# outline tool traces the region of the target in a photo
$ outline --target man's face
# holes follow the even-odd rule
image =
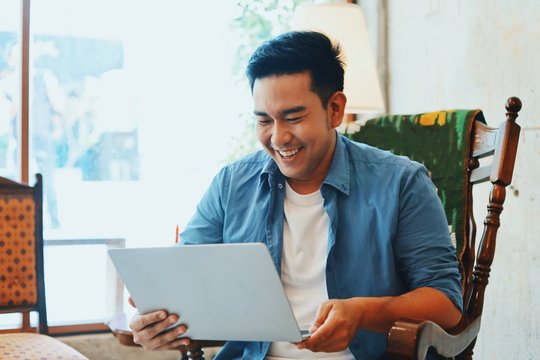
[[[255,80],[253,90],[254,108],[257,124],[257,137],[265,149],[276,162],[281,171],[287,178],[289,184],[296,192],[305,194],[317,191],[325,178],[330,166],[335,146],[336,138],[334,128],[338,126],[341,122],[346,101],[345,95],[337,91],[330,99],[327,105],[324,109],[317,94],[310,90],[312,80],[308,72],[288,75],[270,76]]]

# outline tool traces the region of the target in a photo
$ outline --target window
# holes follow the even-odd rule
[[[20,8],[19,3],[11,1],[2,4],[0,14],[0,64],[0,175],[9,178],[16,178],[20,172],[20,161],[18,147],[20,142],[19,129],[17,118],[19,117],[21,88],[20,87],[20,72],[21,68],[20,51],[20,33],[21,23],[19,14]]]
[[[2,3],[0,10],[0,105],[0,176],[10,178],[17,178],[20,173],[20,156],[19,158],[20,130],[17,120],[19,117],[21,87],[20,89],[20,77],[21,63],[19,53],[20,33],[21,23],[19,14],[20,10],[19,4],[13,1]],[[14,323],[18,321],[17,315],[11,314],[0,314],[0,326],[4,323]]]
[[[251,98],[243,73],[247,57],[260,42],[287,29],[287,22],[299,0],[222,1],[218,0],[185,3],[172,0],[146,1],[142,2],[97,0],[90,2],[75,2],[68,0],[45,0],[32,2],[31,14],[30,73],[30,126],[29,179],[38,172],[44,175],[44,210],[45,266],[49,325],[101,322],[114,312],[114,296],[110,293],[111,269],[107,261],[105,239],[124,239],[126,247],[165,246],[173,243],[177,224],[183,228],[214,174],[227,162],[257,148],[251,116]],[[0,93],[0,170],[2,175],[18,179],[21,171],[18,146],[16,103],[13,96]],[[0,50],[0,81],[20,78],[17,72],[18,59],[6,55],[18,47],[17,25],[3,19],[19,19],[19,2],[11,1],[17,5],[10,10],[4,2],[1,7]],[[74,240],[87,240],[71,246],[52,246]],[[16,93],[17,81],[8,80],[16,83],[9,88],[10,93]]]

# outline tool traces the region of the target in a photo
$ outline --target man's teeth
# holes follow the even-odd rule
[[[281,156],[285,157],[289,157],[294,155],[299,152],[300,149],[298,148],[296,149],[285,151],[278,150],[280,151],[278,151]]]

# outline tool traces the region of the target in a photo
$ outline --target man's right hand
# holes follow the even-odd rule
[[[163,331],[178,321],[179,316],[172,314],[168,315],[166,311],[163,310],[145,314],[136,314],[131,320],[129,325],[133,332],[133,341],[146,349],[155,350],[168,350],[177,349],[183,345],[187,346],[190,342],[190,338],[177,338],[186,332],[187,328],[185,325],[181,324],[165,332]],[[136,306],[130,296],[128,300],[131,305]]]

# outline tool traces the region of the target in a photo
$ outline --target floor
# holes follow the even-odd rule
[[[127,359],[132,360],[180,360],[180,353],[177,351],[148,351],[141,348],[121,345],[112,334],[105,334],[79,335],[75,336],[57,337],[57,339],[71,346],[91,360],[123,360]],[[208,359],[211,359],[216,350],[213,349],[205,350]]]

